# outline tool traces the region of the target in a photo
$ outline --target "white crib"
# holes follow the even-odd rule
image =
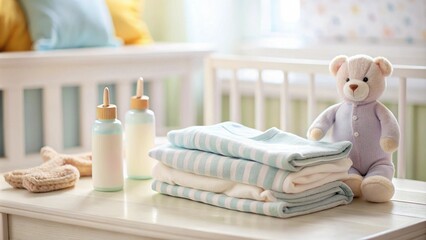
[[[153,44],[153,45],[116,48],[78,49],[62,50],[47,52],[0,53],[0,87],[3,97],[4,144],[5,156],[0,159],[0,173],[12,169],[37,165],[41,160],[33,155],[25,154],[24,99],[24,89],[42,89],[43,145],[49,145],[60,151],[64,151],[63,137],[62,106],[62,86],[79,86],[80,104],[80,146],[75,149],[67,149],[67,151],[86,151],[90,149],[91,133],[90,129],[95,117],[95,110],[97,103],[97,85],[106,83],[115,85],[119,119],[123,119],[125,113],[128,109],[130,98],[132,94],[132,85],[141,75],[148,82],[151,96],[151,107],[156,115],[157,131],[160,136],[168,130],[165,124],[166,113],[165,109],[164,80],[171,77],[177,78],[180,82],[180,91],[187,94],[182,94],[180,100],[180,127],[187,126],[195,124],[196,114],[192,89],[197,73],[201,71],[204,57],[212,52],[208,45],[192,44]]]
[[[72,236],[76,238],[111,239],[137,239],[141,238],[158,239],[277,239],[285,237],[293,239],[340,239],[344,236],[349,239],[423,239],[426,233],[425,200],[425,182],[402,179],[395,179],[396,193],[391,202],[380,204],[369,203],[360,199],[355,199],[352,204],[291,219],[279,219],[227,210],[178,198],[174,198],[154,193],[150,188],[151,181],[139,181],[127,179],[123,191],[111,193],[94,192],[90,178],[81,178],[74,188],[54,193],[40,194],[30,194],[26,191],[14,191],[4,180],[0,180],[0,239],[48,239],[60,236]],[[205,123],[210,124],[220,121],[221,91],[229,91],[231,98],[231,121],[242,121],[240,96],[250,91],[256,97],[256,127],[262,130],[265,126],[264,105],[266,96],[276,89],[281,100],[281,129],[289,129],[289,120],[286,112],[289,107],[289,100],[299,94],[304,97],[308,96],[310,120],[316,115],[316,100],[324,96],[317,83],[323,81],[321,74],[328,75],[328,62],[228,56],[210,56],[205,63]],[[19,93],[18,97],[4,96],[8,101],[7,113],[14,116],[6,116],[8,120],[6,127],[15,129],[8,130],[9,144],[7,150],[11,150],[11,144],[22,143],[22,137],[12,136],[18,126],[22,136],[22,107],[16,107],[21,113],[13,113],[14,106],[10,102],[22,99],[22,88],[29,86],[18,82],[7,83],[2,76],[1,88],[11,91],[11,95]],[[413,66],[396,66],[394,75],[400,78],[400,121],[403,126],[406,100],[412,96],[406,96],[406,81],[412,78],[426,78],[426,68]],[[173,52],[156,55],[152,52],[150,60],[139,59],[142,63],[159,71],[166,71],[182,65],[174,65],[166,59],[176,59]],[[291,78],[291,72],[300,72],[309,74],[308,87],[294,85]],[[257,69],[255,82],[243,81],[237,70]],[[272,69],[280,70],[284,77],[277,81],[264,78],[264,72]],[[180,53],[181,60],[194,61],[205,55],[206,51],[193,53]],[[92,87],[81,96],[88,105],[95,102],[92,95],[95,90],[91,79],[87,84]],[[10,155],[2,161],[13,162],[24,154],[12,148],[14,156]],[[221,69],[231,69],[231,81],[222,81]],[[86,128],[93,120],[93,113],[85,113]],[[55,139],[60,142],[60,136],[50,133],[50,144]],[[51,91],[57,99],[61,92],[52,87]],[[38,80],[37,85],[47,89],[46,84]],[[129,59],[125,58],[117,61],[124,65]],[[60,128],[60,122],[51,122],[56,128]],[[93,108],[85,107],[81,110],[90,112]],[[76,82],[84,87],[86,82]],[[73,82],[70,76],[66,82]],[[50,80],[47,84],[58,83]],[[0,67],[5,62],[0,60]],[[176,71],[181,72],[179,67]]]
[[[328,61],[301,59],[288,59],[268,57],[235,56],[231,55],[213,55],[205,61],[204,110],[204,118],[205,124],[213,124],[221,121],[222,92],[229,93],[230,112],[229,117],[231,121],[241,122],[241,95],[246,94],[253,94],[255,101],[255,128],[262,130],[265,128],[265,98],[274,93],[279,95],[280,103],[280,126],[281,130],[289,130],[289,99],[298,96],[307,98],[308,124],[312,122],[318,113],[317,106],[317,99],[338,99],[337,93],[334,86],[334,82],[324,76],[329,74]],[[398,152],[397,177],[405,179],[405,130],[407,106],[407,80],[414,79],[426,80],[426,66],[400,65],[394,65],[393,80],[398,79],[399,83],[397,92],[390,90],[382,97],[386,99],[398,94],[398,120],[401,126],[401,140]],[[410,94],[409,101],[421,101],[426,104],[423,88]],[[298,74],[307,74],[308,78],[306,84],[298,84]],[[296,80],[291,85],[289,75],[295,73]],[[279,74],[274,74],[267,71],[274,71]],[[228,74],[222,72],[228,70]]]

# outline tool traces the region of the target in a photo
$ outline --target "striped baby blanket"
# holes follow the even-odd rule
[[[184,149],[169,144],[165,144],[150,151],[149,155],[153,158],[170,167],[175,169],[200,175],[214,177],[251,185],[257,186],[267,190],[289,193],[296,193],[320,186],[326,183],[347,178],[349,169],[352,163],[348,158],[327,162],[322,164],[306,167],[297,172],[291,172],[286,170],[280,169],[249,160],[230,157],[197,150]]]
[[[259,214],[282,218],[286,218],[316,212],[352,202],[353,195],[348,186],[339,181],[333,182],[311,190],[298,194],[284,194],[277,196],[280,200],[272,202],[265,202],[247,199],[242,199],[228,196],[224,194],[209,192],[176,185],[172,185],[155,180],[152,184],[152,189],[163,194],[189,199],[195,201],[201,202],[220,207],[239,211]]]
[[[224,122],[215,125],[207,126],[199,126],[189,127],[184,129],[171,131],[168,134],[168,140],[175,146],[188,149],[195,149],[230,157],[241,158],[255,161],[273,167],[290,171],[298,171],[304,167],[317,165],[322,163],[346,158],[351,149],[352,145],[349,141],[345,141],[333,143],[313,141],[305,139],[290,133],[284,132],[276,128],[272,128],[264,132],[259,131],[233,122]]]
[[[315,142],[272,128],[264,132],[249,128],[233,122],[225,122],[210,126],[197,126],[169,132],[168,137],[170,143],[158,147],[150,151],[149,155],[160,162],[154,175],[153,190],[165,194],[201,202],[224,208],[284,218],[310,213],[349,203],[353,200],[353,194],[348,186],[339,180],[347,179],[349,167],[353,164],[348,157],[352,144],[346,141],[337,143]]]

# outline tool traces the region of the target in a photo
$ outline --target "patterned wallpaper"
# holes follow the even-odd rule
[[[300,0],[301,12],[300,24],[301,30],[305,37],[316,40],[358,41],[377,42],[390,41],[394,41],[410,43],[426,43],[426,0]]]

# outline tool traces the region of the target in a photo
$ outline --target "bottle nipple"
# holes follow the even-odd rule
[[[143,95],[143,79],[144,78],[140,77],[137,82],[136,91],[136,96],[131,97],[130,106],[131,109],[142,110],[147,109],[149,106],[149,97],[145,95]]]
[[[109,95],[109,91],[108,87],[106,87],[104,88],[103,97],[103,107],[108,107],[110,103]]]
[[[106,86],[104,89],[103,96],[103,104],[97,106],[96,115],[97,119],[103,120],[107,120],[116,119],[117,117],[117,109],[115,105],[114,104],[110,104],[110,97],[109,90]]]
[[[143,79],[144,78],[140,77],[137,82],[136,91],[136,96],[137,98],[141,98],[143,95]]]

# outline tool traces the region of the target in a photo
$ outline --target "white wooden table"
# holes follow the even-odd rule
[[[35,194],[22,190],[13,189],[1,177],[0,184],[0,239],[138,239],[142,236],[146,239],[302,239],[352,239],[367,238],[390,239],[426,239],[426,182],[394,179],[397,190],[392,201],[384,204],[375,204],[356,199],[350,205],[342,206],[316,213],[287,219],[281,219],[228,210],[188,200],[161,195],[151,190],[151,181],[126,180],[124,191],[109,193],[92,191],[91,178],[82,178],[74,188],[48,193]]]

